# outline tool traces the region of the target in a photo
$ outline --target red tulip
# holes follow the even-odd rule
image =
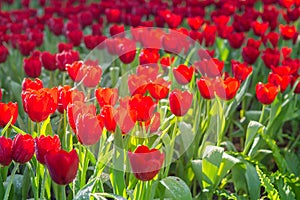
[[[6,46],[0,45],[0,63],[4,63],[6,60],[9,54],[9,52],[7,48],[5,47]]]
[[[240,81],[244,81],[249,75],[252,71],[252,67],[247,65],[248,64],[237,62],[239,61],[232,60],[231,62],[232,70],[233,74],[236,79]]]
[[[278,92],[278,87],[270,83],[262,84],[264,83],[259,82],[256,86],[256,96],[258,100],[259,101],[263,104],[265,104],[267,105],[272,103],[276,97]]]
[[[73,103],[68,105],[67,108],[67,112],[68,120],[69,124],[74,132],[76,132],[76,120],[80,113],[81,114],[85,114],[89,113],[93,115],[96,115],[96,107],[92,104],[85,104],[84,102],[80,101],[74,101]]]
[[[57,69],[56,62],[56,54],[52,54],[49,52],[46,51],[42,53],[41,56],[42,65],[43,65],[45,69],[52,71],[56,70]]]
[[[23,67],[26,74],[28,76],[32,78],[35,78],[40,76],[41,74],[42,64],[39,58],[34,56],[31,56],[31,57],[23,59]]]
[[[202,97],[206,99],[213,99],[215,96],[215,81],[217,80],[207,77],[204,76],[197,81],[197,85],[199,90]]]
[[[146,146],[142,145],[143,146],[138,146],[134,152],[128,152],[128,155],[132,170],[136,178],[143,181],[148,181],[153,179],[158,173],[163,164],[164,160],[164,154],[159,152],[159,150],[155,149],[150,149]]]
[[[43,32],[42,32],[38,30],[31,30],[29,33],[29,39],[32,41],[34,41],[36,46],[39,47],[43,44],[43,40],[44,36]]]
[[[160,119],[160,114],[161,113],[157,112],[155,113],[154,113],[153,117],[150,119],[144,122],[139,122],[139,124],[140,126],[145,128],[146,132],[152,133],[156,132],[159,128],[160,127],[160,123],[161,117]]]
[[[73,44],[69,43],[67,43],[59,42],[57,48],[58,46],[58,52],[61,53],[64,51],[68,51],[73,49]]]
[[[204,21],[201,17],[197,16],[198,17],[193,17],[187,18],[188,25],[190,26],[192,30],[198,30],[201,26]]]
[[[60,53],[58,53],[56,54],[56,58],[57,68],[61,71],[65,71],[66,69],[66,65],[68,64],[72,64],[74,62],[79,60],[79,52],[70,50],[66,51],[64,51]]]
[[[193,66],[189,67],[185,65],[182,64],[177,67],[178,68],[173,68],[173,73],[175,78],[178,83],[182,85],[186,85],[186,84],[190,83],[191,80],[193,76],[194,70]]]
[[[84,76],[83,71],[82,73],[83,61],[74,61],[74,62],[70,64],[66,64],[66,69],[68,73],[68,74],[72,80],[76,82],[80,82]]]
[[[116,117],[115,119],[116,112],[115,108],[111,105],[104,105],[101,109],[100,117],[101,117],[104,123],[105,127],[108,131],[113,132],[116,130]]]
[[[81,144],[86,145],[92,145],[96,144],[99,140],[102,133],[103,126],[102,122],[100,118],[97,118],[97,116],[90,113],[85,113],[87,114],[80,114],[77,116],[76,123],[76,135],[78,138],[78,140]]]
[[[118,9],[106,9],[105,12],[107,21],[109,22],[107,23],[116,23],[120,22],[121,16],[121,11]]]
[[[269,68],[269,70],[272,66],[274,67],[278,66],[280,61],[280,52],[276,49],[267,48],[263,53],[262,58],[262,59],[264,62],[265,66]]]
[[[242,45],[244,41],[245,37],[244,33],[242,32],[240,33],[230,33],[227,37],[228,41],[230,46],[235,49],[239,49]]]
[[[76,101],[80,101],[83,102],[84,100],[84,94],[83,92],[71,87],[67,85],[63,86],[59,86],[58,89],[58,105],[57,109],[60,113],[64,113],[64,110],[67,110],[67,106],[70,104],[71,104]]]
[[[242,54],[243,60],[247,63],[251,65],[252,64],[254,64],[258,57],[260,53],[260,51],[256,48],[249,46],[247,46],[242,49]]]
[[[123,63],[127,64],[131,63],[135,59],[136,53],[136,45],[134,41],[127,39],[123,38],[118,45],[117,52],[118,56],[119,54],[119,58]]]
[[[51,150],[57,151],[61,149],[61,144],[58,135],[56,135],[52,136],[54,137],[41,135],[40,137],[35,138],[35,148],[36,158],[41,164],[45,164],[45,155],[51,151],[53,151]]]
[[[110,35],[113,36],[117,35],[117,37],[124,37],[125,35],[125,29],[124,25],[119,25],[116,24],[112,25],[109,29]]]
[[[9,122],[12,119],[11,123],[12,125],[15,124],[18,116],[18,107],[17,103],[14,103],[10,102],[6,104],[1,102],[0,103],[0,127],[5,127]]]
[[[74,31],[69,31],[67,34],[67,38],[69,42],[73,44],[75,47],[79,46],[83,37],[83,34],[81,30],[72,30]]]
[[[135,118],[134,114],[135,113],[131,114],[129,109],[128,108],[128,102],[124,105],[123,106],[120,102],[120,106],[116,109],[116,113],[114,117],[116,122],[117,122],[118,128],[119,126],[123,134],[127,134],[135,125],[136,121],[136,116]]]
[[[212,59],[204,59],[201,61],[195,62],[195,69],[199,72],[204,76],[213,77],[221,76],[224,65],[224,62],[214,58]]]
[[[144,75],[139,75],[133,74],[128,76],[128,85],[129,91],[131,95],[139,94],[144,95],[146,92],[148,88],[148,83],[146,79],[147,77]]]
[[[139,65],[138,65],[136,69],[136,75],[144,78],[148,81],[153,81],[157,79],[159,75],[158,70],[159,72],[159,67],[157,66],[140,65]]]
[[[267,41],[268,41],[272,44],[273,48],[276,48],[278,44],[279,39],[280,37],[278,33],[274,32],[269,32],[267,35],[262,38],[265,45],[266,47]]]
[[[45,155],[45,161],[51,177],[54,182],[61,185],[65,185],[70,183],[75,179],[77,172],[79,164],[79,159],[77,154],[74,148],[71,152],[67,152],[63,150],[55,151],[51,151]]]
[[[106,40],[106,36],[98,35],[86,35],[88,36],[84,36],[84,42],[87,49],[91,50],[98,46],[100,44],[104,41]]]
[[[284,25],[280,24],[279,26],[280,32],[283,38],[283,39],[288,40],[293,39],[295,35],[296,34],[297,34],[295,26]]]
[[[57,18],[51,17],[53,18],[49,19],[48,28],[49,26],[50,31],[54,33],[54,34],[58,36],[58,35],[62,34],[64,25],[63,18]]]
[[[43,88],[43,82],[38,78],[34,78],[36,79],[32,80],[28,78],[24,78],[23,82],[22,83],[22,91],[24,91],[28,89],[38,90],[42,88]]]
[[[23,105],[25,111],[28,115],[31,120],[35,122],[41,122],[47,119],[49,115],[50,115],[55,112],[56,109],[58,104],[58,92],[57,88],[47,89],[49,88],[41,88],[43,89],[35,90],[27,90],[22,93],[22,97]]]
[[[226,100],[230,100],[235,97],[236,94],[238,90],[240,85],[239,81],[236,78],[228,77],[224,80],[220,78],[218,80],[216,83],[215,87],[216,93],[221,99]]]
[[[143,96],[139,94],[135,94],[129,101],[129,108],[131,112],[135,112],[136,114],[136,120],[139,121],[146,121],[152,118],[156,104],[155,103],[150,96]]]
[[[4,136],[0,136],[0,165],[7,166],[9,166],[12,160],[12,140],[9,138],[5,138]]]
[[[89,11],[84,11],[80,12],[77,16],[78,16],[79,23],[81,24],[82,28],[86,28],[84,27],[89,26],[92,24],[93,20],[93,16],[91,12]]]
[[[102,73],[102,69],[100,65],[91,64],[93,65],[91,65],[83,64],[82,68],[81,68],[83,76],[83,85],[86,87],[96,87],[99,83],[101,79]]]
[[[20,51],[23,56],[27,56],[31,54],[30,53],[34,50],[35,46],[36,46],[34,41],[30,41],[31,40],[27,41],[20,41],[18,42],[18,46]]]
[[[21,134],[17,134],[14,139],[12,145],[12,157],[14,161],[19,163],[23,164],[27,162],[33,157],[34,153],[34,140],[31,135],[27,134],[23,135]]]
[[[100,106],[103,107],[105,105],[115,105],[118,99],[118,89],[116,88],[101,88],[101,87],[95,90],[95,95]]]
[[[193,95],[187,91],[182,91],[178,89],[174,89],[170,94],[169,99],[170,105],[170,109],[173,114],[177,116],[184,116],[187,112],[191,106],[193,98]]]
[[[261,19],[262,17],[263,22],[268,22],[270,27],[272,31],[277,27],[278,23],[278,18],[279,12],[274,5],[266,5],[263,10],[261,14]]]
[[[158,100],[166,98],[168,96],[169,90],[170,82],[165,81],[163,78],[157,78],[157,79],[153,81],[154,82],[148,84],[148,90],[152,97]]]
[[[275,86],[279,87],[281,92],[284,92],[291,82],[291,76],[289,75],[281,75],[274,73],[270,73],[268,77],[268,82],[275,85]]]
[[[252,27],[253,31],[256,36],[263,36],[268,28],[268,24],[267,22],[265,23],[260,23],[256,21],[252,23]]]
[[[159,52],[157,49],[142,49],[140,53],[139,58],[140,65],[145,65],[143,64],[149,65],[153,65],[157,64],[160,57]]]
[[[207,25],[204,30],[203,35],[205,42],[205,46],[208,47],[213,46],[215,42],[216,38],[216,34],[217,30],[216,26],[212,25]]]

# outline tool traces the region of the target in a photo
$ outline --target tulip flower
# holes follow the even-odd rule
[[[18,107],[17,103],[14,103],[10,102],[6,104],[2,102],[0,102],[0,127],[5,127],[9,122],[12,119],[11,123],[12,125],[15,124],[18,116]]]
[[[58,135],[56,135],[52,136],[54,137],[41,135],[40,137],[35,138],[35,150],[36,158],[41,164],[45,164],[45,155],[49,152],[53,150],[57,151],[61,149],[61,144]]]
[[[142,181],[147,181],[151,180],[157,175],[163,164],[164,160],[164,154],[159,151],[160,150],[154,149],[150,149],[146,146],[142,145],[138,146],[134,152],[128,152],[128,155],[131,166],[132,171],[137,179],[141,180]]]
[[[104,123],[105,128],[109,131],[111,132],[115,132],[117,123],[116,122],[116,117],[115,119],[116,112],[115,108],[111,105],[104,105],[101,109],[100,113],[100,117],[101,117]]]
[[[57,68],[61,71],[65,71],[66,69],[66,65],[68,64],[72,64],[74,62],[79,60],[79,52],[70,50],[66,51],[64,51],[60,53],[57,53],[56,56],[56,60]]]
[[[280,32],[283,38],[283,39],[288,40],[293,39],[294,35],[297,34],[295,26],[284,25],[280,24],[279,26]]]
[[[267,48],[263,53],[262,57],[262,61],[263,59],[265,66],[266,64],[266,67],[270,69],[272,66],[275,67],[279,65],[280,59],[280,52],[276,49]]]
[[[0,45],[0,63],[4,63],[6,60],[9,54],[9,52],[7,48],[5,47],[6,46]]]
[[[190,83],[191,80],[193,76],[194,72],[194,68],[192,67],[193,66],[189,67],[185,65],[182,64],[177,67],[178,68],[173,68],[173,73],[175,78],[178,83],[182,85],[186,85],[186,84]]]
[[[236,94],[238,90],[240,85],[239,81],[236,78],[228,77],[224,79],[226,80],[220,79],[222,78],[217,79],[217,81],[215,85],[216,94],[222,99],[225,100],[230,100],[235,97]]]
[[[24,78],[23,82],[22,83],[22,91],[26,91],[28,89],[38,90],[42,88],[43,88],[43,84],[42,80],[38,79],[40,78],[34,78],[36,79],[32,80],[28,78]]]
[[[4,136],[0,136],[0,165],[7,166],[9,166],[12,160],[12,140],[9,138],[5,138]]]
[[[240,33],[232,33],[228,34],[227,38],[229,43],[230,47],[234,49],[239,49],[242,45],[244,41],[245,37],[244,33],[242,32]]]
[[[101,88],[101,87],[95,90],[95,95],[100,106],[103,107],[105,105],[115,105],[118,99],[118,89],[116,88]]]
[[[278,87],[272,84],[273,83],[268,83],[264,84],[260,82],[256,85],[256,96],[258,100],[259,101],[263,104],[265,104],[267,105],[272,103],[275,99],[277,95],[278,91]]]
[[[157,78],[157,79],[153,81],[154,82],[148,84],[148,90],[151,96],[157,100],[163,99],[167,97],[169,92],[169,90],[170,82],[165,81],[163,78]]]
[[[199,90],[202,97],[206,99],[213,99],[215,96],[215,79],[212,79],[208,77],[203,77],[198,80],[197,81],[197,85]]]
[[[232,60],[231,62],[232,70],[234,77],[238,80],[242,82],[243,81],[247,78],[252,71],[252,67],[249,67],[247,64],[238,62],[239,61]]]
[[[44,68],[50,71],[55,71],[53,70],[57,69],[56,62],[56,54],[52,54],[49,52],[46,51],[41,54],[41,58],[42,64]]]
[[[79,164],[79,158],[75,150],[74,149],[70,152],[66,152],[65,150],[51,151],[49,152],[44,156],[46,165],[51,177],[54,182],[60,185],[65,185],[70,183],[75,179],[77,172]]]
[[[136,113],[136,120],[139,121],[146,121],[152,118],[153,114],[154,114],[154,110],[156,106],[155,102],[153,101],[151,97],[147,96],[143,96],[139,94],[135,94],[129,101],[129,110]]]
[[[23,67],[26,74],[28,76],[32,78],[35,78],[40,76],[41,74],[42,64],[39,58],[34,56],[31,56],[31,57],[23,59]]]
[[[275,85],[275,86],[280,87],[280,91],[283,92],[285,91],[291,82],[291,76],[289,75],[281,75],[274,73],[271,72],[268,77],[268,82]]]
[[[214,77],[221,76],[224,65],[224,62],[214,58],[212,59],[204,59],[201,61],[195,62],[194,65],[196,70],[204,76],[210,77]]]
[[[182,91],[178,89],[176,89],[171,92],[169,97],[170,109],[172,113],[176,116],[184,116],[188,111],[191,106],[193,98],[193,95],[187,91]]]
[[[58,91],[58,105],[57,109],[60,113],[64,113],[64,110],[67,110],[67,106],[72,103],[76,101],[80,101],[83,102],[84,100],[84,94],[83,92],[71,87],[67,85],[63,86],[59,86]]]
[[[35,148],[34,147],[34,140],[31,135],[27,134],[23,135],[21,134],[17,134],[14,139],[12,145],[12,157],[14,161],[19,163],[22,164],[23,164],[29,161],[33,157]]]

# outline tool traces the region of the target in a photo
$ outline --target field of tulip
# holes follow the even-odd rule
[[[0,0],[0,200],[28,199],[87,200],[123,199],[138,200],[168,199],[185,200],[199,199],[274,200],[300,200],[300,0],[106,0],[100,1],[82,0]]]

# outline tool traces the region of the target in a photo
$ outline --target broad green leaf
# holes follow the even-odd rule
[[[245,177],[247,182],[248,192],[251,200],[255,200],[259,199],[260,193],[260,181],[257,173],[254,166],[249,163],[246,163],[246,170]]]
[[[177,177],[171,176],[170,176],[161,180],[160,182],[172,195],[173,199],[192,200],[192,196],[189,188],[184,181]]]
[[[53,135],[52,129],[50,121],[50,115],[43,123],[41,127],[41,131],[40,134],[45,136],[52,135]]]
[[[207,146],[204,152],[202,163],[202,179],[203,177],[202,183],[204,188],[207,188],[212,187],[216,184],[215,182],[217,177],[221,162],[222,162],[222,157],[224,150],[223,148],[214,146]]]
[[[215,184],[215,187],[217,187],[221,181],[232,167],[236,164],[242,161],[240,161],[240,160],[226,153],[223,153],[222,160],[218,173],[218,177]]]
[[[286,183],[285,182],[283,178],[281,177],[274,177],[274,185],[275,183],[277,190],[278,188],[278,194],[279,192],[280,199],[295,200],[296,200],[295,194],[293,192],[291,187]]]
[[[14,197],[16,199],[22,199],[22,189],[23,175],[17,174],[15,174],[13,178],[13,188],[12,186],[10,196],[11,194],[12,192]],[[5,180],[4,186],[5,186],[9,183],[11,176],[8,176],[6,182]]]
[[[238,193],[247,193],[248,191],[247,184],[244,184],[247,182],[245,177],[246,169],[246,164],[244,163],[239,163],[235,165],[234,165],[232,169],[232,179],[234,184],[235,190]]]
[[[196,178],[199,183],[200,186],[203,187],[202,184],[202,160],[193,160],[191,161],[192,165],[192,168],[194,172]]]
[[[294,152],[290,151],[286,151],[288,152],[285,152],[285,158],[287,165],[288,168],[290,172],[294,173],[297,177],[298,176],[300,175],[300,160],[299,156],[297,156]]]
[[[250,121],[250,123],[249,123],[247,128],[246,135],[245,147],[243,153],[246,154],[249,150],[253,142],[253,141],[257,134],[260,128],[264,127],[263,126],[261,123],[254,121]]]
[[[25,200],[27,199],[28,194],[30,187],[30,173],[28,168],[26,165],[26,170],[25,168],[23,177],[22,186],[22,199]]]

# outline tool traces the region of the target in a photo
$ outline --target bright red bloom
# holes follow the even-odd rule
[[[139,121],[146,121],[152,118],[156,105],[156,104],[152,99],[151,97],[147,96],[143,96],[139,94],[135,94],[129,101],[129,110],[136,113],[136,120]]]
[[[97,117],[97,116],[90,113],[83,113],[85,114],[80,114],[77,116],[76,123],[76,135],[78,139],[79,142],[84,145],[92,145],[96,144],[99,140],[102,133],[103,125],[103,124],[100,118]]]
[[[101,109],[100,117],[102,118],[105,127],[108,131],[113,132],[116,130],[116,120],[115,118],[116,112],[115,108],[111,105],[104,105]]]
[[[157,64],[160,57],[158,49],[144,49],[140,51],[139,59],[140,65],[145,65],[143,64],[149,65],[153,64],[155,65]]]
[[[49,28],[51,32],[52,32],[56,35],[58,36],[58,35],[62,34],[64,25],[63,18],[56,18],[52,17],[48,22],[49,22],[48,25]]]
[[[120,106],[116,109],[116,113],[114,117],[117,124],[120,128],[123,134],[127,134],[135,125],[136,121],[136,118],[134,114],[135,113],[131,114],[129,109],[128,108],[128,102],[124,105],[123,106],[120,102]]]
[[[105,41],[107,37],[106,36],[98,35],[86,35],[88,36],[84,36],[84,41],[86,48],[91,50],[98,46],[100,44],[104,41]]]
[[[263,22],[268,22],[270,27],[272,31],[277,27],[278,23],[278,18],[279,12],[275,6],[273,5],[266,5],[263,10],[261,14],[261,19],[262,17]]]
[[[70,64],[66,64],[66,69],[68,73],[68,74],[72,80],[76,82],[80,82],[82,79],[84,75],[81,70],[83,66],[83,61],[74,61],[74,62]]]
[[[230,100],[235,97],[236,94],[239,88],[240,84],[240,83],[236,78],[228,77],[224,80],[220,78],[218,79],[216,84],[215,87],[216,93],[221,99],[226,100]]]
[[[42,45],[43,44],[43,40],[44,36],[43,32],[42,32],[38,30],[31,30],[29,33],[29,39],[35,42],[35,45],[38,47]]]
[[[193,96],[190,92],[186,91],[182,91],[178,89],[174,89],[170,94],[169,99],[170,105],[170,109],[173,114],[177,116],[181,116],[185,115],[191,106],[193,98]]]
[[[141,76],[146,77],[144,78],[148,81],[153,81],[158,78],[159,75],[158,70],[159,72],[159,67],[157,66],[140,65],[138,65],[136,69],[136,74],[137,76]]]
[[[110,23],[116,23],[120,22],[121,18],[121,11],[118,9],[106,9],[105,12],[106,18],[109,24]]]
[[[274,32],[270,32],[265,36],[263,37],[263,41],[266,47],[268,41],[272,44],[273,48],[276,48],[277,47],[280,36],[278,33]]]
[[[232,60],[231,62],[232,70],[233,74],[236,79],[240,81],[244,81],[249,75],[252,71],[252,67],[247,65],[248,64],[237,62],[239,61]]]
[[[186,84],[190,83],[191,80],[193,76],[194,72],[194,68],[192,67],[193,66],[189,67],[185,65],[182,64],[177,67],[178,68],[173,68],[173,74],[177,82],[182,85],[186,85]]]
[[[56,88],[49,89],[47,88],[41,88],[43,89],[35,90],[29,90],[31,89],[22,92],[22,96],[23,106],[25,111],[28,115],[31,120],[35,122],[41,122],[47,119],[49,115],[50,115],[55,112],[56,109],[58,104],[58,89]]]
[[[144,75],[139,75],[133,74],[128,76],[128,88],[131,95],[140,94],[142,95],[145,94],[148,88],[148,83],[146,79],[147,77]]]
[[[117,54],[119,55],[119,59],[124,63],[127,64],[131,63],[135,59],[136,53],[136,45],[135,41],[124,38],[122,38],[119,43],[117,47]]]
[[[11,125],[15,124],[18,116],[18,107],[17,103],[14,103],[10,102],[6,104],[2,102],[0,102],[0,127],[4,127],[8,124],[12,117]]]
[[[176,28],[181,24],[182,20],[182,16],[175,14],[174,14],[170,12],[165,12],[163,16],[165,21],[168,25],[169,28]]]
[[[80,101],[83,102],[84,100],[84,94],[83,92],[71,87],[67,85],[63,86],[59,86],[58,89],[58,105],[57,109],[60,113],[64,113],[64,110],[67,110],[68,105],[71,104],[76,101]]]
[[[0,63],[4,63],[6,60],[9,54],[9,52],[7,48],[5,47],[6,46],[0,45]]]
[[[38,90],[42,88],[43,88],[43,82],[38,78],[34,78],[36,79],[32,80],[28,78],[24,78],[23,82],[22,83],[22,91],[24,91],[28,89]]]
[[[89,113],[95,115],[96,115],[96,107],[92,104],[85,104],[84,102],[80,101],[74,101],[73,103],[68,105],[67,108],[67,112],[68,120],[69,124],[74,132],[76,132],[76,120],[80,113],[81,114],[85,114]]]
[[[148,90],[152,97],[158,100],[166,98],[168,96],[169,90],[170,82],[168,82],[161,78],[157,78],[157,79],[153,81],[154,82],[148,84]]]
[[[211,59],[204,59],[201,61],[195,62],[194,67],[195,65],[195,69],[204,76],[213,77],[221,76],[224,65],[224,63],[223,61],[219,61],[218,59],[213,58]]]
[[[0,147],[1,145],[0,152],[0,165],[7,166],[9,166],[12,160],[12,140],[9,138],[5,138],[4,136],[0,136]]]
[[[34,139],[35,143],[35,150],[36,158],[41,164],[45,164],[45,155],[52,150],[57,151],[61,149],[61,144],[58,135],[56,135],[52,136],[54,137],[41,135],[41,136]]]
[[[244,33],[242,32],[240,33],[232,33],[228,34],[227,38],[230,46],[235,49],[239,49],[242,45],[244,41],[245,37]]]
[[[71,152],[67,152],[63,150],[55,151],[51,151],[45,155],[45,157],[46,165],[49,171],[51,177],[54,182],[61,185],[65,185],[70,183],[75,179],[77,172],[79,164],[79,159],[77,154],[74,148]]]
[[[27,134],[23,135],[21,134],[17,134],[14,139],[12,145],[12,157],[14,161],[19,163],[23,164],[27,162],[33,157],[34,153],[34,140],[31,135]]]
[[[128,155],[131,166],[131,168],[136,178],[143,181],[148,181],[153,179],[158,173],[163,164],[164,160],[164,154],[159,152],[159,150],[155,149],[150,149],[146,146],[142,145],[143,146],[138,146],[134,152],[128,152]]]
[[[190,26],[192,30],[198,30],[201,26],[204,21],[201,17],[197,16],[198,17],[193,17],[187,18],[188,25]]]
[[[275,85],[275,86],[279,87],[281,92],[284,92],[291,82],[291,76],[289,75],[281,75],[274,73],[270,73],[268,77],[268,82]]]
[[[176,57],[174,57],[165,56],[161,58],[160,61],[159,61],[163,69],[170,67],[173,63],[175,58]]]
[[[197,85],[199,90],[202,97],[206,99],[213,99],[215,96],[215,81],[217,80],[207,77],[204,76],[197,81]]]
[[[69,43],[65,43],[62,42],[58,43],[57,49],[58,47],[58,52],[61,53],[64,51],[68,51],[73,49],[73,44]]]
[[[265,66],[269,68],[269,70],[272,66],[274,67],[278,66],[280,61],[280,52],[276,49],[267,48],[263,53],[262,57],[261,57],[264,62]]]
[[[268,24],[267,22],[265,23],[260,23],[256,21],[252,23],[252,27],[253,31],[256,36],[263,36],[268,28]]]
[[[75,47],[79,46],[83,37],[83,34],[81,30],[72,30],[74,31],[69,31],[66,35],[69,42],[73,44]]]
[[[52,71],[56,70],[57,69],[56,62],[56,54],[51,54],[50,52],[46,51],[42,53],[41,56],[42,65],[43,65],[45,69]]]
[[[32,78],[35,78],[40,76],[41,74],[42,64],[39,58],[34,56],[31,56],[31,57],[23,59],[23,67],[26,74],[28,76]]]
[[[282,47],[281,52],[284,60],[285,59],[290,58],[292,52],[292,48],[286,47]]]
[[[99,87],[96,91],[95,89],[95,95],[100,106],[103,107],[105,105],[115,105],[118,99],[118,89],[116,88],[103,88]]]
[[[215,42],[216,38],[217,29],[216,26],[212,25],[207,25],[204,30],[203,35],[205,42],[205,46],[208,47],[213,46]]]
[[[259,82],[256,86],[256,96],[258,100],[259,101],[263,104],[265,104],[267,105],[272,103],[276,97],[278,92],[278,87],[270,83],[262,84],[264,83]]]
[[[82,28],[86,28],[84,27],[89,26],[92,24],[93,20],[93,16],[91,12],[92,11],[83,11],[81,12],[77,15],[79,23],[81,24]]]
[[[65,71],[66,69],[66,65],[68,64],[72,64],[74,62],[79,60],[79,52],[70,50],[66,51],[64,51],[60,53],[57,53],[56,56],[56,60],[57,66],[60,71]]]
[[[96,87],[99,83],[101,79],[102,73],[102,69],[100,65],[96,65],[92,64],[92,65],[83,64],[83,67],[81,68],[83,76],[83,85],[86,87]]]
[[[296,34],[297,34],[295,26],[284,25],[280,24],[279,26],[280,32],[283,38],[283,39],[288,40],[293,39],[295,35]]]

